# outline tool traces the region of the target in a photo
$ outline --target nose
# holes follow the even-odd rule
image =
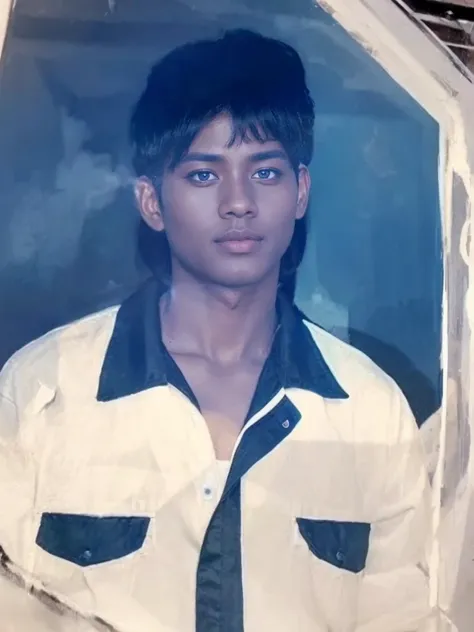
[[[241,218],[247,216],[252,217],[256,215],[258,210],[252,188],[251,183],[244,178],[236,177],[226,183],[222,190],[222,197],[219,204],[219,214],[223,219],[231,217]]]

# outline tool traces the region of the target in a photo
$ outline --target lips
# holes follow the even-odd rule
[[[246,229],[240,230],[232,229],[228,231],[221,237],[215,240],[220,247],[227,252],[233,254],[249,254],[254,252],[259,249],[263,238],[252,231]]]

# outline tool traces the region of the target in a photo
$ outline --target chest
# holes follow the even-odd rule
[[[213,487],[215,459],[228,460],[238,438],[239,446],[232,461],[243,478],[242,493],[250,512],[274,502],[274,510],[289,515],[318,516],[324,507],[328,515],[345,515],[348,510],[368,509],[366,501],[379,497],[386,452],[383,446],[367,442],[354,442],[352,435],[354,425],[327,411],[340,405],[336,402],[325,403],[322,399],[303,392],[290,392],[300,420],[288,435],[285,430],[286,411],[281,415],[281,402],[270,407],[263,417],[244,430],[225,415],[225,401],[222,418],[214,410],[205,418],[176,387],[165,386],[144,391],[138,395],[102,404],[73,401],[59,393],[30,427],[33,434],[21,437],[39,464],[44,462],[38,482],[38,503],[48,511],[75,513],[119,514],[154,513],[172,505],[197,519],[200,528],[210,516],[198,517],[199,509],[211,511],[218,495],[214,494],[210,502],[204,491]]]
[[[262,364],[247,362],[243,362],[231,367],[223,367],[199,359],[179,356],[174,358],[185,380],[187,387],[192,391],[207,425],[217,458],[226,460],[230,459],[237,439],[246,421],[248,414],[259,380],[262,369]]]

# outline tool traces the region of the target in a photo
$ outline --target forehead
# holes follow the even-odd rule
[[[239,132],[230,116],[225,113],[216,117],[203,127],[193,141],[190,146],[187,153],[202,152],[220,154],[248,155],[264,150],[276,150],[285,151],[280,142],[272,139],[261,141],[252,136],[248,130],[243,134]]]

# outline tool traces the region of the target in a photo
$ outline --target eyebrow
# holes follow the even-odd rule
[[[255,153],[250,156],[250,160],[255,163],[267,160],[277,159],[281,159],[287,161],[288,161],[288,155],[282,150],[276,149],[274,150],[269,150]]]
[[[185,155],[180,161],[180,163],[197,162],[208,162],[212,163],[221,162],[224,160],[223,157],[217,154],[212,154],[197,152],[192,152]]]
[[[223,162],[224,158],[222,155],[209,153],[195,152],[190,152],[183,157],[180,161],[180,163],[199,162],[216,163]],[[269,150],[255,153],[250,155],[249,158],[252,163],[262,162],[266,160],[279,159],[288,161],[288,155],[282,150],[277,149],[273,150]]]

